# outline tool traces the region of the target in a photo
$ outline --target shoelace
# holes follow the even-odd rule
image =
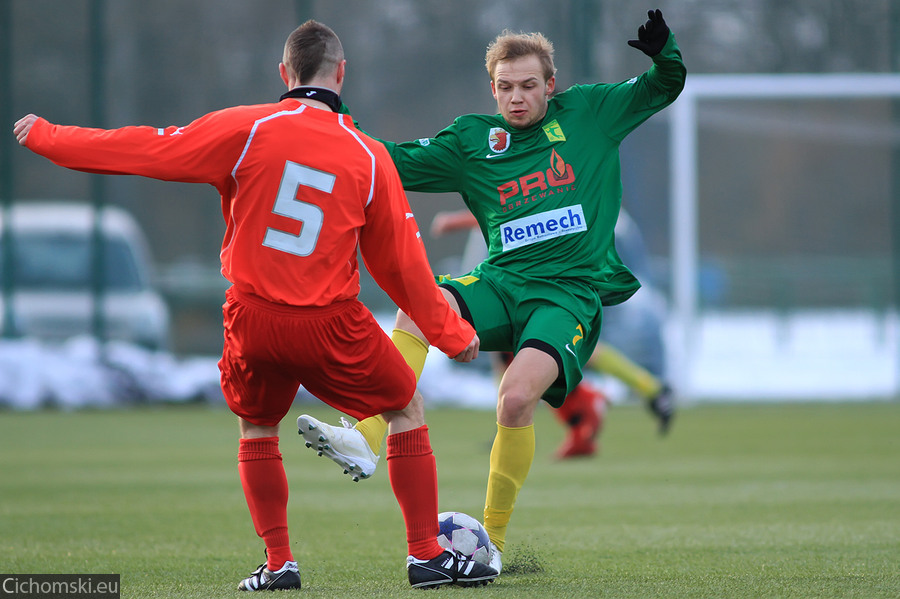
[[[267,564],[263,563],[254,571],[251,574],[245,581],[248,587],[255,591],[263,584],[264,580],[263,580],[265,569]]]
[[[453,551],[449,551],[451,556],[450,561],[450,568],[455,583],[458,579],[458,574],[464,571],[468,562],[473,560],[464,555]]]

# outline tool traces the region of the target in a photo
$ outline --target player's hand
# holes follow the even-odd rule
[[[458,362],[469,362],[477,358],[480,345],[480,339],[476,334],[465,350],[452,358]]]
[[[667,41],[669,36],[669,28],[665,22],[660,9],[648,10],[648,19],[645,24],[638,28],[638,40],[628,40],[628,45],[640,50],[650,57],[655,56],[660,53]]]
[[[15,123],[13,132],[15,135],[19,144],[23,146],[26,144],[26,139],[34,123],[39,118],[33,114],[28,114],[20,119]]]

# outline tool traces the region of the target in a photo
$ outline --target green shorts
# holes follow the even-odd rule
[[[534,278],[483,263],[467,275],[458,278],[438,277],[438,283],[452,293],[459,303],[461,315],[476,329],[483,351],[500,351],[516,353],[524,347],[534,347],[552,356],[559,366],[560,376],[542,398],[555,408],[561,406],[565,398],[582,379],[582,368],[590,357],[597,343],[602,319],[602,307],[599,293],[593,286],[573,280]]]

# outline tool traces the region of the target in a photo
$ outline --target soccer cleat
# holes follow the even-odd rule
[[[564,406],[560,410],[567,410],[567,436],[556,452],[556,458],[562,459],[593,456],[597,451],[597,439],[602,430],[606,408],[606,396],[601,392],[583,383],[565,400],[567,404],[571,402],[570,406]]]
[[[433,588],[449,584],[454,584],[465,587],[486,585],[497,577],[499,572],[492,567],[473,560],[467,559],[459,553],[447,550],[431,560],[421,560],[409,555],[407,561],[408,580],[413,588]]]
[[[350,475],[354,482],[371,477],[375,471],[379,457],[371,449],[362,434],[354,428],[342,417],[343,428],[338,428],[324,423],[309,415],[302,415],[297,419],[298,433],[304,437],[306,447],[315,449],[320,457],[325,455],[340,466],[346,474]]]
[[[301,589],[301,579],[297,562],[287,560],[280,570],[274,572],[268,569],[265,563],[261,564],[249,577],[241,581],[238,587],[239,590],[245,591]]]
[[[502,570],[502,553],[492,541],[489,546],[491,550],[489,566],[497,572],[498,576]]]
[[[587,430],[580,426],[569,428],[566,437],[556,451],[556,457],[561,460],[571,458],[593,456],[597,451],[597,443],[593,435],[590,435]]]
[[[659,394],[653,398],[648,403],[648,408],[658,421],[659,425],[658,430],[660,435],[665,435],[668,431],[670,427],[672,419],[674,418],[675,404],[672,390],[668,385],[664,385]]]

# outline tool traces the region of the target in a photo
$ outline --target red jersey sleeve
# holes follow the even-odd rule
[[[376,179],[375,192],[366,212],[366,223],[360,234],[360,251],[367,268],[377,283],[406,314],[410,316],[431,344],[452,357],[463,351],[475,335],[475,330],[452,310],[437,286],[414,218],[395,167],[384,147],[376,141],[369,144],[376,156]]]
[[[237,160],[246,139],[246,128],[233,126],[236,118],[244,119],[240,112],[225,110],[208,114],[183,127],[158,128],[147,126],[130,126],[110,130],[52,124],[42,118],[36,120],[26,140],[26,147],[63,167],[92,173],[138,175],[162,180],[211,184],[219,188],[227,184],[230,170]]]

